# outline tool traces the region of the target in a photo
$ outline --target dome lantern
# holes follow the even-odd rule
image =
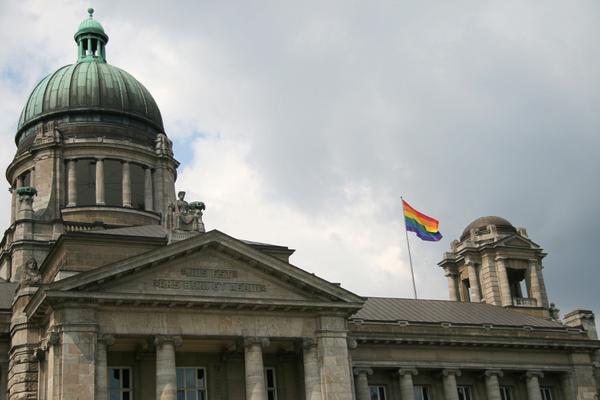
[[[106,62],[106,56],[105,47],[108,41],[108,37],[105,32],[101,24],[93,18],[94,9],[89,7],[88,12],[90,17],[81,22],[77,31],[74,36],[75,41],[78,46],[78,62],[89,61]]]

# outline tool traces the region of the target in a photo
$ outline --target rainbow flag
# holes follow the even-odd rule
[[[410,232],[414,232],[420,239],[427,241],[439,241],[442,237],[442,236],[438,228],[439,222],[435,219],[423,214],[416,210],[405,201],[402,199],[406,230]]]

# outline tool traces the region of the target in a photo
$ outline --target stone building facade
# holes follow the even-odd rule
[[[174,191],[178,167],[157,105],[147,89],[128,73],[107,63],[108,36],[91,12],[76,32],[77,62],[61,68],[44,78],[34,89],[23,110],[16,133],[17,153],[5,173],[12,190],[11,222],[0,244],[0,399],[52,399],[341,400],[447,399],[452,400],[589,400],[597,398],[600,341],[596,337],[594,315],[579,309],[559,320],[558,311],[548,300],[542,269],[543,250],[509,222],[497,217],[484,217],[471,223],[439,264],[448,279],[450,301],[361,297],[289,263],[293,250],[285,247],[236,239],[216,230],[206,231],[202,219],[204,204]]]

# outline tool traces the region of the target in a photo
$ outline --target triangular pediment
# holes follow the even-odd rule
[[[221,299],[257,301],[261,300],[310,303],[338,302],[347,303],[362,303],[362,298],[342,288],[281,260],[259,251],[240,241],[217,231],[212,231],[205,234],[179,242],[115,263],[56,282],[49,286],[47,290],[58,291],[108,293],[115,295],[171,296],[175,298],[181,297],[212,301]]]
[[[512,235],[499,241],[498,244],[503,246],[530,249],[535,248],[539,247],[533,242],[525,238],[516,235]]]

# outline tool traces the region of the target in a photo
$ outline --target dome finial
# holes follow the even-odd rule
[[[94,9],[91,7],[89,8],[88,8],[87,12],[89,13],[89,17],[92,18],[93,18]]]

